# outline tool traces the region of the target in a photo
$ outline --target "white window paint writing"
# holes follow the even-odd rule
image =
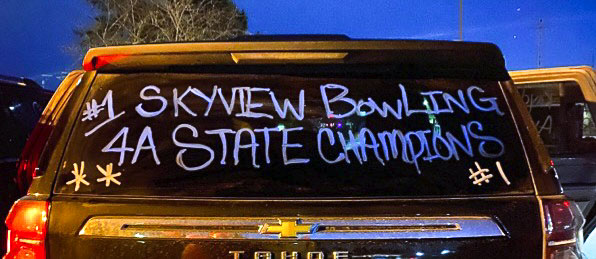
[[[485,133],[483,124],[477,120],[461,124],[457,132],[438,132],[429,130],[403,131],[396,129],[377,132],[365,127],[352,131],[340,131],[325,127],[317,128],[316,141],[318,157],[327,164],[346,163],[377,163],[384,166],[389,160],[399,160],[414,165],[418,173],[423,173],[420,164],[436,161],[460,160],[463,156],[496,159],[505,153],[505,146],[501,140]],[[304,127],[272,127],[231,129],[227,128],[200,130],[194,125],[185,123],[172,126],[170,139],[161,141],[171,141],[178,149],[175,160],[178,166],[187,171],[200,171],[216,163],[223,165],[237,165],[241,162],[239,153],[250,154],[250,162],[253,168],[261,168],[259,156],[263,156],[265,165],[271,163],[270,146],[278,145],[284,165],[310,163],[310,158],[289,156],[288,151],[306,152],[299,137]],[[305,119],[305,90],[299,90],[294,100],[286,98],[279,100],[274,91],[268,88],[252,87],[232,87],[227,95],[216,85],[206,92],[194,87],[172,88],[171,100],[161,95],[165,93],[157,85],[147,85],[139,91],[139,101],[134,108],[139,117],[150,119],[171,111],[170,116],[208,117],[214,105],[220,105],[228,116],[252,119],[291,119],[300,121]],[[391,102],[375,100],[371,98],[355,99],[349,97],[350,88],[337,84],[320,85],[321,109],[328,118],[340,119],[352,116],[368,116],[374,113],[386,119],[400,120],[416,114],[431,115],[460,113],[464,116],[474,110],[504,116],[499,108],[496,97],[486,97],[483,88],[473,86],[456,91],[454,95],[440,91],[428,91],[419,93],[427,102],[426,109],[410,107],[405,87],[401,84],[395,86],[401,97]],[[138,138],[129,143],[129,127],[125,126],[101,149],[101,153],[118,153],[118,167],[126,163],[135,164],[141,155],[151,157],[156,166],[161,164],[151,126],[145,126]],[[82,121],[92,123],[103,111],[107,112],[107,118],[85,133],[87,137],[126,112],[114,113],[111,89],[100,103],[94,99],[86,103]],[[488,183],[492,175],[476,163],[477,170],[470,169],[470,178],[476,184]],[[116,178],[120,173],[112,173],[112,163],[104,167],[96,166],[104,176],[96,181],[100,182],[121,184]],[[89,184],[84,180],[83,163],[79,172],[75,163],[75,179],[66,184],[76,183],[77,191],[80,183]],[[204,152],[204,161],[189,160],[189,150]],[[217,146],[203,145],[201,139],[214,138],[219,141]],[[282,143],[271,143],[270,139],[273,134],[281,135]],[[502,169],[501,164],[497,162],[498,170],[506,184],[510,184]],[[272,108],[273,113],[266,113],[265,106]],[[255,94],[269,97],[256,99]],[[227,151],[229,140],[233,149]],[[263,143],[258,143],[257,139],[263,139]],[[194,141],[187,141],[191,135]],[[189,102],[189,98],[198,98]],[[266,99],[271,103],[262,103]]]

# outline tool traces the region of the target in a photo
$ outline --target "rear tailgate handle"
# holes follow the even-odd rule
[[[281,239],[336,240],[413,239],[454,238],[504,237],[506,232],[493,218],[480,216],[476,217],[412,217],[328,218],[210,218],[184,217],[136,217],[114,216],[97,216],[89,219],[78,233],[80,237],[142,238],[219,239]]]

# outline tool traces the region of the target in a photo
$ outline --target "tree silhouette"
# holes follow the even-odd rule
[[[80,49],[79,53],[83,53],[90,48],[104,46],[149,43],[170,42],[182,42],[208,40],[224,40],[245,34],[247,27],[247,19],[245,13],[237,8],[231,0],[87,0],[99,13],[95,18],[95,22],[87,28],[74,31],[80,38]]]

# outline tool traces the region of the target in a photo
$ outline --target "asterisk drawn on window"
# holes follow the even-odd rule
[[[86,137],[92,134],[101,127],[124,114],[125,112],[123,111],[116,115],[114,113],[113,105],[112,90],[109,90],[106,94],[103,100],[99,104],[94,98],[90,102],[86,102],[85,109],[82,114],[83,116],[82,121],[91,121],[98,117],[101,112],[104,111],[104,108],[107,108],[108,117],[109,118],[95,126],[94,128],[88,131],[84,134]]]
[[[122,184],[118,180],[114,179],[122,174],[120,172],[113,174],[113,164],[111,163],[107,165],[105,169],[101,167],[98,165],[96,166],[99,171],[105,176],[97,179],[97,182],[101,182],[105,181],[105,187],[109,187],[111,182],[113,182],[118,185]]]
[[[74,169],[70,172],[74,175],[74,179],[67,182],[66,181],[66,185],[70,185],[74,183],[75,185],[75,192],[79,190],[80,186],[81,182],[82,183],[88,186],[89,184],[90,183],[85,180],[86,174],[84,174],[84,161],[81,161],[80,171],[76,163],[73,164]]]

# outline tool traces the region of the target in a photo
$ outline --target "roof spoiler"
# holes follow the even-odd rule
[[[283,41],[342,41],[351,40],[351,38],[346,35],[340,34],[291,34],[283,35],[285,34],[275,35],[244,35],[233,38],[228,41],[235,42],[243,41],[250,42],[255,42],[260,41],[260,42]]]
[[[318,39],[306,37],[296,40],[286,41],[288,36],[251,36],[251,41],[234,41],[155,44],[120,46],[96,48],[89,50],[83,61],[83,68],[88,71],[95,70],[102,72],[131,71],[156,71],[171,70],[176,68],[225,66],[230,67],[241,65],[262,66],[283,64],[288,65],[369,65],[386,65],[402,67],[412,70],[455,70],[484,75],[501,80],[510,79],[505,67],[503,57],[499,49],[494,44],[444,41],[396,40],[344,40],[344,36],[313,36]]]

